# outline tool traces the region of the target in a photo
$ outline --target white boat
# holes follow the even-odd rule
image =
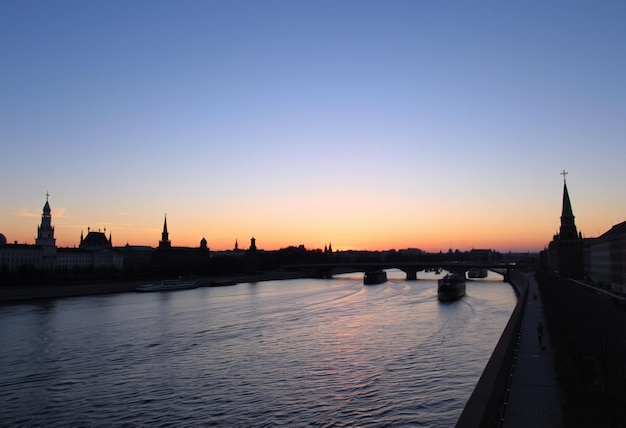
[[[180,278],[178,279],[168,280],[164,280],[158,283],[154,283],[142,285],[136,288],[137,293],[138,292],[171,291],[190,289],[198,288],[196,281]]]

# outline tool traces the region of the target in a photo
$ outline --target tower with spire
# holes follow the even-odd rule
[[[553,271],[557,271],[561,275],[573,278],[582,278],[584,275],[584,262],[583,255],[584,241],[581,233],[577,229],[567,186],[566,179],[567,172],[564,169],[561,173],[563,176],[563,192],[562,209],[559,232],[555,235],[549,245],[548,251],[549,257],[549,266]]]
[[[42,247],[45,256],[53,256],[56,252],[56,240],[54,236],[54,228],[51,222],[51,209],[49,203],[49,193],[46,193],[46,201],[44,205],[41,220],[41,224],[38,226],[37,231],[36,245]]]
[[[161,240],[159,242],[159,248],[171,248],[171,243],[169,239],[169,236],[167,228],[167,218],[165,214],[165,216],[164,223]]]
[[[45,269],[53,269],[56,265],[57,250],[56,241],[54,237],[54,226],[52,226],[52,211],[50,208],[50,202],[47,201],[51,194],[46,192],[46,202],[43,207],[43,211],[41,215],[41,224],[37,228],[37,238],[35,241],[35,245],[39,246],[43,251],[42,256],[42,267]]]

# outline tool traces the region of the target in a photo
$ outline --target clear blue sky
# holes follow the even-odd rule
[[[452,248],[542,249],[558,228],[562,190],[561,170],[565,167],[577,225],[585,236],[597,236],[626,218],[626,167],[626,2],[534,1],[515,2],[399,1],[0,1],[0,141],[1,147],[0,230],[10,240],[32,243],[48,190],[59,245],[75,246],[82,230],[107,227],[115,244],[157,244],[166,212],[173,245],[197,245],[203,236],[213,249],[226,249],[255,235],[260,248],[270,249],[301,244],[314,249],[332,241],[334,248],[386,249],[412,246],[432,250]]]

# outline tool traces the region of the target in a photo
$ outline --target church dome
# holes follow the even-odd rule
[[[0,246],[5,245],[7,244],[7,240],[5,236],[1,232],[0,235]]]

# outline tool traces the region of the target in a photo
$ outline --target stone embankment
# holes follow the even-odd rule
[[[477,385],[457,423],[457,427],[472,427],[495,426],[505,428],[543,427],[558,428],[563,426],[563,418],[559,386],[557,382],[554,361],[554,354],[549,328],[544,332],[544,325],[550,327],[544,317],[543,303],[536,280],[533,275],[520,272],[512,272],[509,281],[519,292],[518,302],[504,331]]]
[[[508,279],[518,295],[518,301],[508,322],[481,376],[456,425],[459,428],[468,428],[488,426],[497,426],[502,404],[507,391],[511,369],[515,357],[515,353],[519,340],[519,336],[528,294],[528,276],[522,272],[512,271]]]

